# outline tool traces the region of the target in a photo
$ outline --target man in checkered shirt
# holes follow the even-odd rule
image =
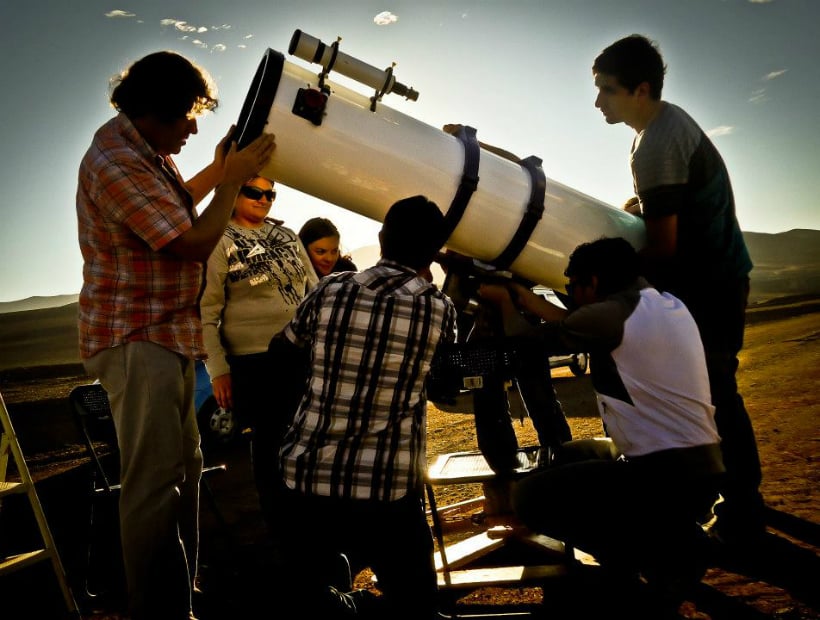
[[[97,131],[79,169],[77,208],[79,241],[84,263],[84,281],[79,300],[80,351],[88,374],[98,377],[109,396],[121,454],[120,522],[124,562],[132,619],[193,619],[191,599],[197,567],[199,481],[203,467],[193,401],[195,359],[204,357],[198,301],[203,282],[203,266],[227,225],[240,186],[267,163],[275,147],[273,136],[265,134],[240,152],[227,136],[217,146],[213,162],[187,182],[181,178],[172,159],[197,130],[197,115],[216,107],[217,99],[205,73],[185,58],[172,52],[156,52],[137,61],[115,80],[110,102],[119,113]],[[213,199],[198,218],[194,207],[214,189]]]
[[[331,274],[306,296],[282,336],[311,353],[307,389],[281,450],[285,485],[282,510],[286,517],[282,540],[283,596],[276,599],[298,617],[363,617],[423,620],[434,617],[437,582],[433,560],[433,542],[423,507],[423,478],[426,467],[426,378],[438,344],[455,340],[456,311],[451,301],[423,275],[444,241],[444,218],[437,206],[420,195],[397,201],[387,213],[379,237],[383,256],[376,265],[361,272]],[[371,566],[383,596],[376,599],[346,593],[351,584],[333,580],[333,566],[340,553],[349,555],[355,567]]]

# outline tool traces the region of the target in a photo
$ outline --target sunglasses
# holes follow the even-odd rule
[[[252,200],[259,200],[264,196],[269,201],[273,201],[276,196],[276,190],[272,189],[266,190],[251,186],[242,186],[240,189],[240,194]]]

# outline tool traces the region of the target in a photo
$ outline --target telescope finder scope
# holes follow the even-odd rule
[[[338,42],[327,46],[320,40],[297,29],[293,35],[289,44],[288,53],[308,62],[319,64],[323,67],[323,73],[326,74],[333,70],[354,80],[375,89],[379,96],[390,93],[394,93],[416,102],[419,93],[412,88],[397,82],[392,72],[392,67],[382,70],[372,66],[342,52],[338,48]]]

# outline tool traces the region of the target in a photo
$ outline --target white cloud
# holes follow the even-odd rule
[[[766,99],[766,93],[765,89],[760,89],[753,91],[749,98],[749,102],[753,103],[757,103],[762,101]]]
[[[732,134],[734,131],[734,127],[726,125],[721,125],[705,132],[707,136],[711,138],[716,137]]]
[[[226,45],[219,43],[221,44],[216,44],[212,47],[212,51],[221,52],[222,52],[226,51],[227,47]]]
[[[763,102],[767,99],[767,92],[765,87],[754,90],[749,97],[749,102],[755,104]],[[766,82],[774,80],[784,75],[789,70],[785,69],[782,69],[770,72],[762,77],[760,81]]]
[[[129,12],[122,10],[112,10],[105,14],[106,17],[113,18],[128,18],[135,17],[137,14]]]
[[[773,71],[765,75],[763,79],[767,81],[775,79],[780,77],[788,71],[787,69],[780,69],[782,70]]]
[[[184,32],[190,32],[203,33],[208,31],[208,28],[203,26],[196,26],[188,24],[188,22],[171,18],[166,18],[159,21],[162,26],[172,26],[179,31]]]
[[[375,16],[373,20],[375,24],[380,26],[387,25],[394,23],[398,21],[398,17],[394,14],[388,11],[383,11]]]

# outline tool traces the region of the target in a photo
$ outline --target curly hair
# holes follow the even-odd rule
[[[123,113],[131,119],[152,116],[163,122],[169,122],[217,108],[216,89],[209,75],[203,70],[181,55],[168,51],[161,51],[146,56],[135,62],[123,72],[111,80],[112,89],[110,101],[114,108]]]

